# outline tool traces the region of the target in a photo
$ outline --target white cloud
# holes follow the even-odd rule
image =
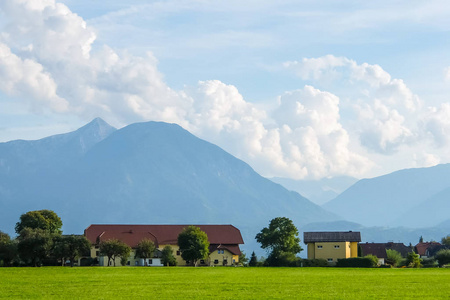
[[[444,69],[444,78],[446,81],[450,81],[450,67],[448,67]]]
[[[355,134],[358,134],[362,145],[373,151],[387,154],[397,150],[399,146],[412,141],[416,130],[416,123],[406,122],[407,117],[414,115],[422,106],[419,97],[410,90],[401,79],[394,79],[378,65],[371,65],[366,63],[358,64],[354,61],[344,57],[337,57],[330,55],[318,58],[304,59],[300,62],[296,61],[284,63],[285,67],[291,70],[304,80],[311,80],[330,87],[336,89],[341,96],[348,99],[348,107],[343,108],[352,110],[356,117],[350,124]],[[338,86],[333,86],[334,82],[338,82]]]

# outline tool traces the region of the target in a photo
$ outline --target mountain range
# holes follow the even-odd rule
[[[257,174],[250,166],[216,146],[196,137],[177,125],[158,122],[136,123],[117,130],[99,118],[73,132],[54,136],[35,141],[12,141],[0,145],[0,230],[11,233],[21,213],[42,208],[54,210],[63,220],[63,232],[68,233],[82,233],[85,228],[94,223],[163,224],[232,224],[240,228],[247,245],[254,244],[254,236],[274,217],[283,216],[291,218],[298,227],[317,220],[328,221],[340,219],[336,215],[325,210],[298,194]]]

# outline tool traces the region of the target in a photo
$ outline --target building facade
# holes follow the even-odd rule
[[[358,244],[361,240],[360,232],[354,232],[350,231],[348,232],[304,232],[304,242],[307,246],[308,259],[325,259],[330,264],[335,264],[338,259],[349,258],[358,256]]]
[[[152,266],[162,266],[160,252],[165,246],[170,246],[179,266],[187,265],[187,262],[183,260],[177,242],[178,236],[184,228],[190,225],[90,225],[85,231],[85,236],[92,243],[91,252],[91,257],[96,258],[101,266],[105,266],[109,263],[107,257],[101,255],[99,248],[101,242],[113,239],[117,239],[123,242],[132,248],[132,253],[127,261],[127,265],[141,266],[145,265]],[[225,266],[235,264],[239,262],[239,256],[241,253],[239,245],[244,243],[239,229],[231,225],[195,225],[207,234],[210,245],[209,249],[210,253],[208,258],[200,261],[200,265],[217,266]],[[144,239],[152,240],[156,247],[155,257],[145,260],[141,258],[135,257],[135,247]],[[116,266],[121,265],[119,259],[116,259]]]

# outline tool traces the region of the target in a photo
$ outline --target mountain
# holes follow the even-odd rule
[[[274,177],[276,178],[271,178],[271,180],[282,185],[289,190],[295,191],[302,195],[311,201],[319,205],[322,205],[327,202],[337,197],[341,193],[359,180],[349,176],[339,176],[337,177],[328,178],[324,178],[317,180],[297,180],[286,178]]]
[[[450,198],[446,197],[450,192],[450,164],[442,164],[434,167],[426,168],[407,169],[371,179],[360,180],[337,197],[324,205],[324,208],[343,217],[347,220],[359,223],[366,226],[383,226],[387,225],[404,226],[412,226],[416,228],[433,226],[446,219],[450,210]]]
[[[77,131],[36,141],[16,141],[0,144],[0,174],[16,174],[12,176],[4,176],[0,188],[0,229],[11,232],[21,213],[37,209],[53,209],[62,219],[64,233],[80,233],[91,223],[180,224],[232,224],[241,229],[246,243],[254,243],[254,237],[273,217],[284,216],[291,218],[298,226],[315,221],[329,221],[339,219],[336,215],[326,211],[295,192],[288,191],[282,186],[260,176],[248,165],[214,145],[196,137],[177,125],[157,122],[137,123],[115,130],[99,118]]]

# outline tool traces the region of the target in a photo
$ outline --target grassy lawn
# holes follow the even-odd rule
[[[361,269],[327,268],[217,268],[208,267],[196,268],[186,267],[162,268],[138,267],[80,267],[76,268],[64,267],[43,267],[41,268],[0,268],[0,298],[24,298],[28,299],[43,298],[72,298],[95,299],[127,298],[194,299],[291,299],[296,298],[319,299],[402,299],[409,298],[446,299],[450,298],[450,269]]]

